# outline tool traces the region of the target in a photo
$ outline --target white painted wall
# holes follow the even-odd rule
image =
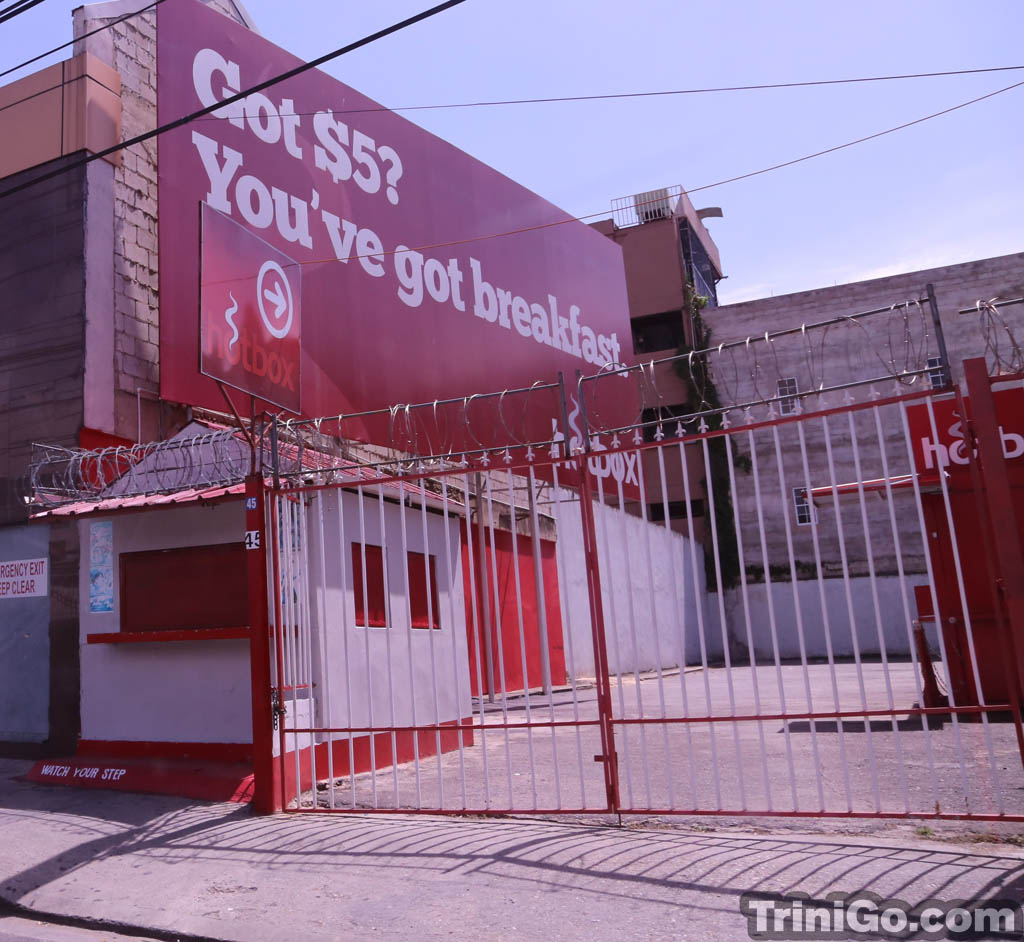
[[[833,655],[847,658],[856,653],[850,615],[861,655],[875,656],[881,652],[880,636],[887,655],[904,656],[910,654],[909,627],[899,576],[876,578],[877,609],[870,578],[850,578],[848,589],[843,579],[799,580],[795,583],[807,658],[824,658],[827,654],[826,631],[831,637]],[[780,659],[796,659],[801,655],[793,582],[749,585],[746,590],[747,608],[744,608],[744,594],[741,588],[727,590],[724,602],[730,636],[744,653],[748,647],[748,610],[750,633],[758,661],[773,660],[772,619],[773,613]],[[925,583],[925,576],[911,576],[906,579],[906,596],[911,620],[916,617],[912,585]],[[708,597],[712,620],[718,625],[717,594]],[[926,630],[933,649],[937,644],[934,626],[926,623]]]
[[[79,521],[81,545],[80,583],[81,735],[83,739],[172,742],[207,742],[248,743],[252,741],[249,654],[248,640],[165,642],[114,645],[86,643],[87,634],[120,631],[117,557],[119,553],[229,542],[241,539],[245,526],[242,500],[210,506],[190,506],[111,516],[113,523],[114,559],[114,612],[108,613],[89,612],[89,527],[94,517]]]
[[[335,727],[411,725],[453,721],[472,715],[458,518],[406,507],[403,513],[398,505],[366,496],[361,523],[358,495],[328,490],[307,511],[312,585],[327,587],[310,598],[316,670],[321,676],[316,692],[316,716],[321,723]],[[385,546],[385,585],[389,601],[389,628],[367,628],[355,626],[355,597],[351,544],[362,539],[368,544]],[[405,552],[426,552],[435,557],[440,613],[440,630],[412,629],[406,593]],[[323,509],[322,544],[320,537],[320,501]],[[401,527],[405,520],[404,543]]]
[[[594,503],[607,645],[611,670],[625,672],[675,666],[685,657],[686,664],[701,664],[701,636],[704,640],[705,656],[712,661],[722,658],[723,644],[718,622],[708,622],[702,548],[685,536],[616,509]],[[578,676],[594,676],[595,665],[579,502],[568,502],[568,491],[558,505],[558,557],[568,671]]]

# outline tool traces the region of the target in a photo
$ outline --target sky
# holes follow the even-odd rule
[[[449,11],[332,62],[325,71],[389,107],[507,99],[623,93],[1023,65],[1024,4],[1017,0],[983,0],[969,5],[951,0],[861,0],[857,3],[645,0],[627,5],[618,0],[469,0]],[[1024,91],[1022,87],[885,137],[760,176],[693,193],[696,207],[720,206],[725,216],[708,222],[728,276],[718,287],[723,304],[1024,250]],[[808,154],[934,113],[1023,80],[1021,71],[838,86],[412,112],[407,117],[577,216],[609,211],[613,198],[675,184],[692,189]],[[392,0],[372,4],[333,0],[247,0],[246,7],[264,37],[304,59],[311,59],[424,9],[429,0]],[[46,0],[0,27],[0,71],[70,38],[72,1]],[[26,70],[66,57],[67,50]]]

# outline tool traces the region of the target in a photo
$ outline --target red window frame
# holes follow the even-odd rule
[[[407,555],[407,566],[411,623],[412,629],[428,629],[441,630],[437,578],[437,556],[409,551]],[[430,605],[428,608],[427,583],[427,563],[429,558],[429,569]]]
[[[351,547],[355,605],[355,623],[357,627],[372,628],[388,627],[387,598],[383,550],[381,546],[352,542]],[[369,613],[364,600],[363,558],[366,562],[366,593],[369,598]]]

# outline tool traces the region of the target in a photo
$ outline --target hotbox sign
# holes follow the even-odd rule
[[[287,409],[319,417],[556,381],[558,373],[592,372],[627,359],[629,320],[620,247],[496,171],[322,73],[310,71],[162,136],[159,155],[161,346],[161,393],[167,399],[219,408],[213,376]],[[294,57],[195,0],[177,0],[158,9],[158,104],[163,124],[297,65]],[[541,441],[549,435],[552,412],[539,409],[530,431]],[[194,308],[202,296],[202,345]],[[614,419],[614,403],[601,412]]]
[[[232,220],[203,204],[201,220],[201,264],[200,335],[201,339],[200,372],[297,414],[301,406],[301,268],[291,259]]]
[[[956,399],[946,399],[932,403],[937,437],[933,434],[931,418],[927,405],[913,405],[906,411],[913,444],[915,464],[921,474],[934,473],[940,470],[956,473],[967,473],[975,451],[967,438],[967,432]],[[1024,458],[1024,389],[1013,387],[994,391],[994,396],[1004,457],[1010,462]],[[970,399],[966,396],[964,402],[969,405]]]

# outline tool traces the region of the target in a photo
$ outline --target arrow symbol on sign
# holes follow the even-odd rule
[[[270,289],[264,289],[264,295],[265,299],[273,303],[275,307],[274,314],[274,319],[280,319],[288,306],[288,300],[280,282],[275,282],[272,290]]]

